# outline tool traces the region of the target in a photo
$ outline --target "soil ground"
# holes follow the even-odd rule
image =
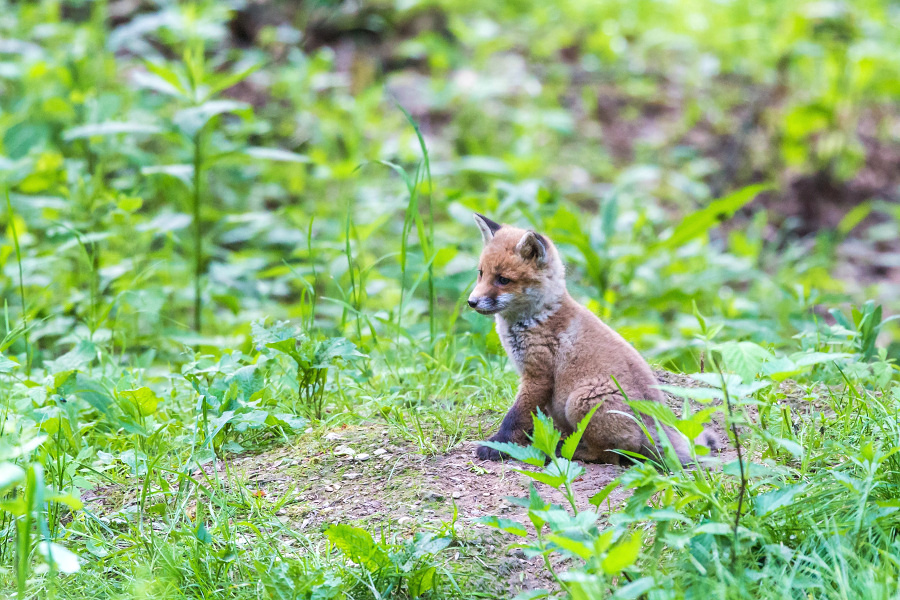
[[[450,526],[457,511],[456,531],[461,535],[465,554],[480,556],[486,573],[495,573],[493,580],[484,583],[506,589],[495,592],[513,594],[523,590],[554,587],[539,559],[526,560],[522,551],[509,547],[517,540],[473,521],[488,514],[526,522],[526,510],[511,503],[507,498],[527,496],[530,480],[518,470],[534,468],[515,461],[487,462],[475,458],[476,441],[461,442],[445,454],[427,455],[406,439],[398,439],[386,423],[375,422],[335,429],[316,439],[302,436],[295,443],[257,454],[247,454],[216,464],[223,479],[228,469],[231,481],[240,482],[245,498],[248,494],[257,501],[282,504],[275,515],[296,530],[315,537],[331,523],[353,523],[374,532],[381,530],[407,535],[419,530],[434,531]],[[84,496],[87,503],[96,514],[114,514],[137,502],[139,485],[99,487]],[[573,484],[579,509],[589,507],[589,499],[622,472],[624,468],[605,464],[584,464],[585,474]],[[716,456],[721,465],[735,459],[737,455],[720,419],[710,425],[724,447]],[[683,387],[697,387],[697,382],[685,376],[658,371],[660,382]],[[804,403],[805,392],[787,381],[780,387],[788,403]],[[601,519],[627,499],[627,492],[617,488],[602,507]],[[560,493],[540,486],[542,497],[557,503],[565,502]],[[680,414],[682,399],[668,396],[667,403]]]

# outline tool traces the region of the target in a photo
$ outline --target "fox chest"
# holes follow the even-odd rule
[[[542,333],[527,325],[515,324],[510,325],[498,319],[497,324],[498,335],[503,346],[519,374],[542,371],[546,373],[554,369],[557,344],[555,339]]]

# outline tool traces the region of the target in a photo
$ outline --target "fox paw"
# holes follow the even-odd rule
[[[478,446],[476,453],[477,459],[482,460],[498,461],[509,456],[498,450],[484,446]]]

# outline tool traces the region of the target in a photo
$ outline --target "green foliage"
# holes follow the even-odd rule
[[[311,482],[291,471],[294,460],[321,469],[327,433],[374,422],[385,424],[390,442],[434,457],[491,434],[516,382],[489,319],[463,310],[481,246],[471,211],[550,235],[566,261],[569,290],[657,364],[691,375],[696,387],[661,386],[686,401],[682,412],[634,400],[632,409],[693,439],[712,418],[727,420],[744,444],[743,460],[719,464],[696,448],[700,467],[663,473],[645,462],[626,470],[582,507],[573,488],[584,468],[572,459],[587,421],[563,441],[545,414],[537,417],[531,446],[487,443],[526,464],[523,475],[560,490],[565,506],[547,503],[536,490],[521,502],[531,527],[507,515],[486,516],[483,523],[512,534],[529,556],[541,557],[557,587],[520,596],[589,598],[890,597],[896,590],[898,437],[894,290],[873,276],[858,282],[846,273],[864,258],[891,276],[895,265],[877,251],[897,237],[894,153],[900,50],[889,3],[683,0],[360,3],[42,1],[0,3],[0,496],[0,587],[24,597],[357,598],[467,598],[509,591],[495,572],[496,549],[475,542],[467,520],[431,532],[400,524],[377,535],[371,522],[338,523],[323,532],[295,517],[311,508],[290,489],[266,492],[238,463],[276,445],[299,455],[274,468],[300,490]],[[796,222],[794,203],[818,215],[846,209],[834,231]],[[795,187],[816,182],[806,206]]]
[[[405,586],[409,598],[417,598],[434,590],[439,586],[440,580],[437,569],[429,560],[435,555],[447,548],[453,539],[446,537],[435,537],[429,534],[419,535],[409,543],[399,547],[383,543],[377,543],[368,532],[362,529],[345,525],[334,525],[324,532],[327,537],[345,556],[367,571],[368,586],[375,597],[383,597]]]
[[[325,386],[329,368],[341,360],[352,360],[365,357],[358,352],[355,345],[344,338],[315,339],[308,334],[296,331],[286,323],[280,321],[268,329],[263,323],[254,323],[252,327],[253,343],[257,349],[270,349],[293,360],[297,366],[298,404],[311,418],[322,419],[325,397]]]
[[[580,439],[597,406],[582,421],[575,432],[565,441],[557,457],[557,444],[561,436],[553,427],[552,420],[541,414],[535,415],[533,443],[517,453],[526,456],[539,455],[542,460],[531,462],[541,467],[546,460],[550,463],[540,471],[524,470],[518,471],[535,481],[559,490],[569,502],[569,509],[545,502],[532,483],[529,498],[515,499],[516,503],[528,508],[528,517],[534,529],[534,539],[517,544],[530,557],[540,556],[553,577],[572,598],[591,598],[615,588],[614,579],[637,561],[642,542],[641,532],[627,533],[624,528],[601,530],[597,524],[599,513],[593,510],[580,510],[575,501],[571,485],[585,473],[584,468],[571,460]],[[492,516],[478,519],[482,523],[522,538],[529,537],[525,526],[514,520]],[[558,574],[550,558],[554,554],[559,554],[579,561],[583,567]],[[515,458],[513,445],[482,442],[490,447],[509,452]],[[591,502],[599,506],[604,499],[599,495]]]
[[[845,446],[850,462],[842,466],[833,462],[842,459],[817,450],[839,435],[834,426],[859,409],[856,400],[837,408],[825,427],[801,419],[800,428],[763,417],[758,423],[746,419],[746,406],[757,406],[761,415],[779,412],[777,396],[760,387],[748,387],[738,378],[721,377],[736,409],[730,418],[750,431],[740,439],[742,444],[769,446],[739,468],[737,461],[720,465],[718,459],[705,459],[693,470],[660,472],[650,462],[632,466],[592,499],[593,508],[547,504],[533,486],[529,497],[515,501],[526,508],[535,532],[529,536],[522,524],[502,517],[484,517],[481,522],[525,540],[514,544],[533,556],[543,556],[550,573],[570,598],[590,598],[612,593],[612,597],[637,597],[646,593],[675,598],[714,594],[735,597],[748,593],[756,597],[796,597],[829,589],[835,585],[831,568],[835,550],[869,557],[892,550],[891,532],[900,524],[888,490],[896,476],[891,467],[898,447],[893,445],[897,429],[883,402],[875,401],[869,416],[878,425],[861,425],[859,446]],[[854,562],[851,567],[878,589],[895,580],[897,569]],[[617,486],[630,493],[622,509],[609,514],[606,528],[598,526],[599,508]],[[651,408],[651,403],[631,402],[634,408],[676,427],[679,420],[665,408]],[[568,485],[572,477],[552,479],[543,472],[521,471],[533,479],[558,489]],[[560,573],[549,556],[556,554],[569,557],[568,570]],[[885,451],[882,444],[867,437],[866,431],[884,433],[892,448]],[[738,501],[744,477],[749,501],[742,506]],[[702,412],[695,419],[701,427],[711,413]],[[536,416],[536,430],[546,426],[546,417]],[[612,577],[623,573],[628,584],[617,583]],[[825,510],[829,516],[820,522],[816,515]]]

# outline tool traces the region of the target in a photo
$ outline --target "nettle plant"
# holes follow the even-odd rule
[[[185,366],[181,374],[190,382],[197,395],[195,408],[196,428],[195,450],[204,460],[212,460],[213,454],[220,455],[223,451],[238,452],[243,450],[240,440],[252,440],[260,434],[271,429],[283,432],[302,429],[308,424],[306,420],[292,413],[283,412],[276,395],[270,392],[268,384],[269,371],[265,355],[256,361],[240,352],[236,351],[214,360],[210,357],[201,357]]]
[[[50,572],[50,587],[55,591],[59,583],[52,575],[57,573],[70,574],[80,570],[79,558],[60,543],[62,539],[55,535],[61,513],[58,507],[65,506],[68,513],[81,510],[82,502],[73,495],[57,489],[47,483],[43,466],[35,458],[35,451],[47,440],[47,436],[37,433],[32,427],[23,432],[15,416],[4,420],[0,429],[0,536],[6,543],[0,544],[0,562],[15,565],[17,597],[25,597],[29,577],[33,574]],[[38,565],[32,564],[35,549],[42,560]]]
[[[561,589],[576,600],[585,600],[604,596],[616,589],[620,576],[631,582],[619,589],[615,597],[636,597],[653,586],[653,578],[634,581],[623,571],[635,564],[642,546],[643,533],[626,522],[623,526],[601,529],[598,525],[601,504],[621,482],[615,480],[589,499],[594,509],[582,510],[577,506],[572,484],[586,473],[584,467],[573,461],[575,450],[597,406],[579,423],[578,429],[561,444],[561,436],[549,417],[540,412],[534,416],[534,428],[530,447],[507,443],[481,442],[529,465],[543,467],[541,471],[516,470],[533,480],[559,490],[568,502],[568,508],[547,502],[532,484],[528,498],[509,498],[513,503],[528,509],[528,517],[535,531],[533,541],[517,544],[529,558],[541,556],[548,570]],[[527,528],[519,522],[495,516],[481,517],[480,522],[525,539],[529,536]],[[578,561],[579,567],[559,574],[550,559],[554,554]],[[536,590],[518,596],[531,599],[551,596],[548,590]],[[663,463],[672,463],[674,451],[667,447],[667,457],[660,457]]]
[[[296,380],[297,390],[295,410],[318,420],[323,418],[326,400],[326,386],[329,370],[342,362],[365,358],[349,340],[341,337],[326,338],[311,332],[303,331],[285,322],[278,322],[268,327],[264,322],[255,322],[252,327],[253,344],[257,350],[289,358],[296,366]]]
[[[453,541],[453,536],[444,531],[435,533],[419,532],[412,539],[400,541],[387,539],[383,534],[379,540],[363,529],[344,524],[334,524],[324,531],[330,547],[339,551],[347,561],[329,561],[326,567],[306,558],[299,560],[281,556],[266,564],[258,560],[255,565],[262,586],[270,598],[277,600],[329,600],[348,597],[397,598],[442,597],[441,592],[451,587],[458,592],[459,588],[451,574],[441,563],[442,553]]]

